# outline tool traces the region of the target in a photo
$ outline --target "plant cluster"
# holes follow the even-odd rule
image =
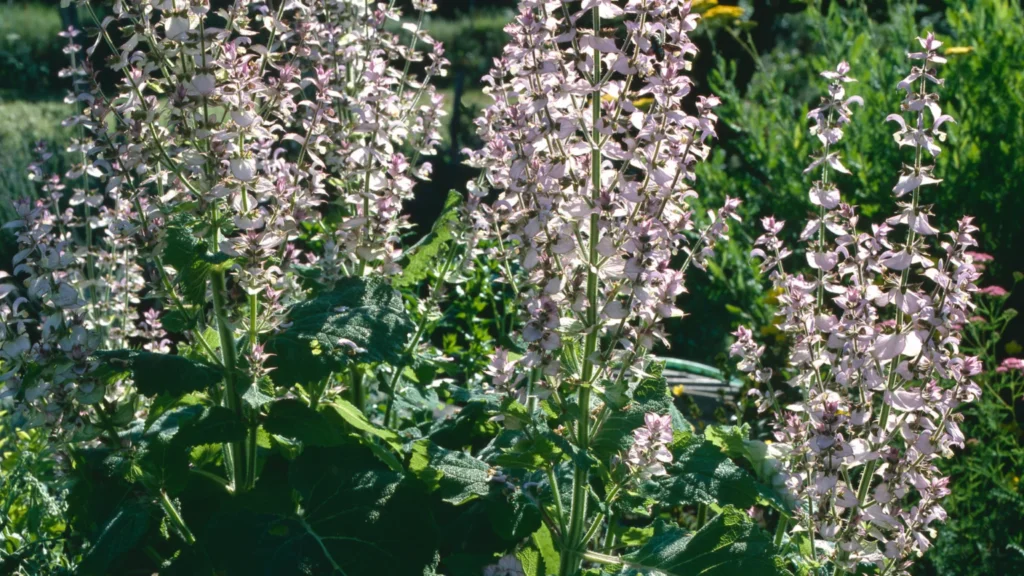
[[[695,168],[712,153],[719,99],[693,94],[691,35],[701,17],[679,0],[524,0],[506,31],[511,40],[485,79],[492,102],[476,122],[482,148],[465,152],[480,174],[464,196],[452,192],[431,231],[412,246],[404,207],[431,175],[443,107],[430,81],[446,73],[445,49],[422,28],[434,2],[415,0],[409,21],[391,4],[344,0],[269,3],[239,0],[215,11],[205,1],[117,2],[105,18],[87,1],[80,6],[93,20],[90,33],[66,29],[75,114],[70,167],[56,174],[50,150],[40,148],[30,173],[41,195],[17,201],[12,229],[20,246],[0,291],[0,396],[11,407],[4,421],[46,439],[68,495],[55,500],[44,534],[4,540],[3,569],[26,574],[57,554],[51,574],[444,574],[448,575],[729,574],[843,573],[861,564],[877,573],[902,573],[913,553],[924,549],[945,489],[932,460],[962,440],[954,407],[975,395],[979,362],[958,352],[959,325],[966,321],[976,274],[967,251],[974,230],[967,218],[935,258],[925,247],[934,234],[919,187],[936,182],[924,161],[947,118],[925,82],[935,83],[936,40],[929,34],[909,79],[898,141],[916,151],[896,190],[913,198],[888,222],[858,233],[855,211],[841,202],[828,170],[846,170],[833,148],[850,116],[845,65],[830,73],[830,95],[814,114],[824,150],[810,165],[823,171],[810,196],[821,214],[809,227],[811,277],[786,275],[780,223],[768,218],[760,254],[783,292],[783,327],[792,337],[794,386],[808,393],[780,423],[780,444],[751,441],[748,426],[694,428],[675,407],[652,349],[666,342],[665,320],[684,315],[678,304],[691,268],[704,269],[739,220],[736,198],[700,213]],[[748,332],[736,345],[758,382],[772,381]],[[102,44],[112,52],[107,62],[76,58]],[[113,93],[100,82],[101,68],[119,77]],[[906,225],[906,240],[888,238]]]
[[[781,328],[792,335],[789,384],[802,391],[802,401],[782,408],[773,390],[760,406],[777,411],[777,437],[789,463],[787,483],[807,505],[796,519],[812,538],[829,542],[823,558],[836,562],[837,572],[854,571],[860,562],[876,563],[883,573],[903,573],[930,546],[935,524],[947,516],[939,501],[949,494],[949,478],[942,476],[935,461],[965,443],[956,408],[982,394],[975,377],[984,370],[980,359],[961,352],[961,329],[973,313],[972,293],[980,276],[970,251],[976,244],[971,219],[965,217],[933,256],[928,242],[940,232],[929,223],[931,209],[921,200],[926,186],[938,184],[928,160],[940,154],[944,123],[954,120],[943,113],[932,87],[943,84],[936,69],[947,61],[936,53],[941,44],[932,34],[918,40],[923,50],[907,54],[915,64],[898,86],[905,94],[900,113],[885,118],[897,124],[896,143],[913,150],[913,164],[905,164],[892,193],[902,200],[895,215],[863,232],[858,230],[859,218],[855,208],[842,202],[833,174],[849,172],[835,148],[852,116],[849,106],[862,100],[846,96],[849,67],[845,62],[821,75],[832,82],[820,106],[810,111],[811,132],[823,145],[804,172],[821,171],[809,190],[810,203],[819,208],[818,218],[805,225],[800,237],[809,243],[805,253],[812,275],[786,273],[783,263],[789,253],[778,238],[784,224],[768,216],[754,252],[780,292]],[[772,370],[760,366],[761,351],[749,330],[741,327],[731,353],[742,358],[740,368],[771,389]],[[905,227],[902,241],[889,236]]]

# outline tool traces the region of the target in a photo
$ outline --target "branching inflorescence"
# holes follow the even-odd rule
[[[964,442],[955,408],[981,394],[973,379],[983,368],[978,359],[960,353],[960,327],[969,319],[977,274],[969,250],[976,245],[970,217],[940,241],[937,253],[930,246],[940,233],[929,223],[930,207],[924,202],[926,186],[937,184],[928,161],[939,155],[943,124],[953,120],[942,112],[933,88],[942,84],[936,67],[946,61],[935,52],[941,44],[931,34],[919,40],[923,51],[907,54],[915,65],[898,87],[906,93],[899,113],[885,119],[897,123],[896,143],[913,151],[913,163],[905,165],[894,189],[899,211],[884,222],[864,230],[854,207],[843,202],[831,176],[848,172],[834,147],[851,117],[849,105],[858,99],[845,97],[845,85],[852,82],[846,62],[821,75],[830,81],[828,96],[808,116],[823,147],[805,172],[821,171],[810,190],[810,201],[820,212],[802,231],[810,275],[785,271],[783,261],[788,254],[778,237],[783,224],[767,217],[754,255],[761,258],[780,294],[780,327],[793,337],[787,377],[803,398],[787,406],[780,405],[781,391],[760,399],[761,409],[776,411],[777,437],[786,453],[788,485],[803,504],[798,523],[826,545],[817,546],[840,570],[854,571],[858,562],[876,563],[885,574],[903,574],[913,558],[928,549],[935,525],[947,516],[939,502],[950,490],[934,462]],[[740,368],[770,386],[771,371],[759,365],[760,349],[749,330],[740,329],[731,353],[741,357]]]
[[[280,328],[285,307],[308,296],[299,278],[312,269],[325,287],[345,276],[398,275],[403,254],[399,240],[408,226],[401,204],[411,198],[417,181],[428,178],[444,112],[430,80],[447,72],[443,48],[423,31],[423,13],[436,9],[431,1],[416,1],[419,22],[403,24],[404,36],[391,31],[401,14],[391,5],[349,0],[263,3],[240,0],[211,15],[209,3],[169,0],[156,3],[118,2],[101,22],[91,5],[82,2],[83,12],[94,17],[95,41],[78,60],[80,31],[66,30],[73,65],[61,74],[74,80],[75,91],[67,97],[80,111],[66,123],[80,132],[71,149],[75,163],[64,176],[48,173],[50,154],[42,148],[31,175],[43,186],[41,199],[18,201],[18,220],[8,224],[20,243],[13,273],[27,283],[24,293],[6,285],[3,324],[4,396],[17,396],[20,421],[29,424],[47,423],[65,431],[103,425],[104,408],[138,401],[128,389],[90,380],[90,357],[100,349],[137,347],[168,353],[167,326],[171,323],[187,344],[255,383],[269,374],[260,338]],[[107,66],[121,77],[113,93],[101,81],[96,52],[109,51]],[[213,301],[212,315],[200,305]]]
[[[700,229],[692,214],[694,165],[708,157],[710,140],[715,134],[717,98],[697,96],[694,115],[683,111],[693,88],[687,73],[696,48],[688,36],[699,20],[688,4],[674,0],[631,0],[623,5],[609,0],[585,0],[574,14],[564,2],[522,1],[519,14],[506,30],[512,39],[484,82],[493,101],[477,122],[485,148],[471,155],[470,164],[482,168],[486,186],[501,191],[487,217],[498,240],[493,256],[501,261],[518,295],[526,353],[517,364],[527,378],[511,379],[508,355],[498,355],[494,369],[503,385],[513,381],[528,388],[530,396],[546,396],[553,390],[579,390],[574,440],[583,450],[608,413],[591,393],[626,388],[646,367],[652,347],[665,342],[662,321],[682,314],[675,302],[685,290],[684,277],[691,264],[702,268],[715,243],[723,238],[740,202],[731,199]],[[574,473],[573,503],[567,538],[570,547],[582,540],[587,506],[588,469],[582,463]],[[638,450],[628,458],[652,472],[651,455]],[[672,258],[682,250],[688,255],[681,264]],[[575,570],[563,564],[563,575]]]

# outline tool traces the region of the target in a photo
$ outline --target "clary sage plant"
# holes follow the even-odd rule
[[[872,226],[841,200],[834,174],[848,172],[834,147],[851,121],[848,64],[826,73],[829,94],[810,117],[823,148],[807,170],[821,174],[809,194],[819,216],[804,228],[808,272],[787,271],[780,223],[766,217],[756,253],[781,293],[780,324],[792,337],[791,363],[778,374],[760,363],[761,350],[749,330],[736,332],[740,367],[769,389],[762,405],[778,414],[777,443],[753,442],[744,426],[694,428],[673,405],[653,350],[666,344],[663,321],[680,315],[687,273],[702,269],[738,219],[736,198],[708,210],[700,204],[693,166],[707,158],[716,135],[716,97],[696,95],[689,76],[699,11],[679,0],[523,0],[507,31],[511,41],[484,80],[493,102],[476,122],[483,147],[465,154],[481,176],[450,196],[432,229],[413,244],[404,205],[430,176],[445,104],[430,81],[446,73],[444,49],[423,31],[431,0],[413,0],[411,16],[389,3],[354,0],[246,1],[213,10],[205,0],[79,4],[91,25],[63,32],[69,46],[74,165],[58,175],[44,146],[31,170],[41,195],[17,202],[17,255],[0,291],[0,366],[7,422],[48,441],[69,491],[57,574],[490,575],[904,573],[945,515],[938,501],[949,492],[933,461],[964,441],[954,408],[977,396],[978,361],[958,353],[958,328],[969,312],[976,273],[968,253],[974,228],[967,218],[933,256],[926,190],[944,122],[935,92],[938,41],[928,34],[909,77],[896,141],[915,152],[896,184],[897,214]],[[496,334],[476,340],[479,369],[456,369],[444,331],[466,313]],[[28,538],[3,561],[22,571],[39,540]],[[782,383],[801,399],[785,406],[771,388]]]

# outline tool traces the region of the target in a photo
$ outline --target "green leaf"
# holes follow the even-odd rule
[[[401,441],[395,432],[378,427],[368,421],[365,415],[354,405],[344,399],[338,398],[320,408],[321,412],[336,415],[357,430],[368,433],[381,439],[396,451],[401,451]]]
[[[682,529],[659,522],[651,539],[639,550],[623,558],[631,567],[659,571],[669,576],[734,576],[738,574],[745,576],[782,576],[786,573],[770,539],[756,526],[744,512],[729,507],[692,535],[687,535]]]
[[[556,549],[553,540],[552,534],[546,525],[542,523],[540,527],[531,537],[532,542],[537,548],[543,560],[545,567],[552,573],[556,571],[555,567],[560,565],[560,555]]]
[[[231,411],[220,406],[206,407],[198,405],[188,405],[167,410],[148,425],[139,422],[126,432],[126,436],[136,438],[141,455],[138,461],[141,473],[140,479],[147,485],[175,494],[184,489],[187,483],[189,468],[189,448],[200,445],[221,444],[244,439],[246,432],[245,424]],[[144,426],[144,432],[139,436],[140,426]]]
[[[340,445],[347,442],[348,432],[325,414],[315,411],[300,400],[294,399],[283,399],[274,402],[271,406],[263,427],[269,433],[287,437],[300,441],[307,446],[331,447]]]
[[[118,560],[140,542],[149,528],[150,510],[144,504],[132,502],[119,509],[115,516],[109,521],[96,541],[87,551],[76,573],[82,576],[108,576],[116,565]]]
[[[547,576],[546,571],[545,563],[537,549],[527,547],[520,550],[516,553],[516,557],[522,566],[525,576]]]
[[[429,242],[421,246],[413,252],[403,270],[402,275],[392,281],[395,288],[402,288],[416,285],[428,277],[431,271],[436,268],[439,255],[450,242],[452,228],[459,222],[459,214],[458,209],[462,202],[462,194],[455,190],[451,190],[448,194],[443,210],[435,222],[429,236]]]
[[[172,397],[179,397],[188,393],[208,389],[222,380],[223,376],[220,369],[198,361],[189,359],[178,355],[153,353],[147,351],[118,350],[114,351],[97,352],[96,356],[108,369],[124,371],[130,371],[136,388],[141,394],[151,397],[160,394]]]
[[[708,426],[705,430],[705,437],[725,454],[732,458],[746,460],[753,469],[762,503],[769,505],[781,511],[790,511],[794,506],[782,485],[777,487],[773,484],[779,481],[777,473],[778,463],[770,453],[768,445],[760,441],[748,440],[749,426],[745,424],[741,426]]]
[[[188,420],[182,424],[172,440],[176,446],[189,447],[210,444],[224,444],[244,440],[246,433],[246,426],[234,412],[222,406],[205,407],[198,417]]]
[[[437,491],[443,500],[455,505],[459,505],[478,497],[487,495],[490,490],[490,466],[468,454],[460,451],[447,450],[426,439],[413,444],[409,470],[426,485],[431,492]]]
[[[162,326],[169,332],[174,333],[183,333],[193,329],[197,323],[197,311],[198,307],[192,306],[186,306],[184,311],[176,309],[166,311],[160,318]]]
[[[221,573],[227,576],[251,576],[255,574],[286,576],[343,574],[348,576],[419,575],[430,572],[437,565],[436,530],[429,501],[419,485],[381,464],[367,448],[353,444],[336,448],[308,448],[288,467],[287,475],[273,474],[258,481],[254,490],[239,497],[210,523],[199,539]]]
[[[228,256],[219,252],[211,254],[207,243],[199,239],[194,232],[182,224],[179,217],[178,221],[167,227],[165,238],[164,261],[177,271],[177,281],[181,284],[182,294],[188,302],[195,304],[204,304],[206,300],[207,281],[211,272],[218,269],[222,270],[227,268],[231,262]]]
[[[713,425],[706,427],[704,434],[706,439],[717,447],[723,452],[733,458],[740,458],[746,456],[746,451],[745,442],[750,433],[749,426],[745,424],[740,426],[729,426]]]
[[[655,364],[651,376],[642,380],[633,393],[633,400],[622,409],[613,412],[599,432],[592,440],[591,449],[598,459],[607,462],[610,457],[628,450],[632,443],[632,431],[644,425],[644,415],[650,412],[662,415],[670,413],[672,402],[668,394],[665,381],[661,376],[661,367]]]
[[[542,524],[541,513],[538,507],[525,495],[520,491],[510,494],[496,488],[484,499],[492,529],[502,538],[510,542],[520,541],[535,532]]]
[[[700,503],[707,504],[732,505],[742,508],[748,508],[756,503],[760,494],[755,479],[734,463],[714,445],[699,436],[692,436],[674,455],[674,461],[666,467],[669,475],[657,478],[658,484],[667,491],[662,501],[671,505]]]
[[[510,469],[524,469],[529,471],[546,469],[557,464],[561,461],[563,454],[562,450],[547,436],[536,436],[532,439],[524,438],[520,441],[510,450],[499,455],[494,461],[499,467]]]
[[[353,362],[398,364],[413,326],[406,312],[402,298],[387,282],[379,278],[349,278],[341,279],[332,291],[292,307],[288,314],[289,326],[284,331],[271,337],[266,344],[267,351],[273,355],[268,363],[274,370],[270,375],[277,385],[286,386],[319,382]],[[354,342],[356,349],[341,342]]]

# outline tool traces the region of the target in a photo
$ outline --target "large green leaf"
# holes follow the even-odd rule
[[[76,573],[82,576],[108,576],[117,564],[119,559],[134,548],[144,537],[149,527],[150,517],[150,508],[140,503],[129,503],[119,509],[115,515],[107,524],[98,538],[87,551]]]
[[[443,500],[452,504],[459,505],[478,497],[487,495],[490,490],[490,467],[485,463],[464,452],[445,449],[428,440],[421,440],[414,444],[409,467],[410,471],[426,484],[431,491],[437,491]]]
[[[676,527],[659,523],[652,538],[639,550],[623,558],[629,566],[643,570],[656,570],[668,576],[783,576],[786,572],[769,537],[759,529],[744,512],[728,506],[724,511],[691,536]]]
[[[438,258],[452,238],[452,230],[459,220],[459,207],[462,201],[462,194],[455,190],[451,190],[448,194],[442,213],[438,216],[428,237],[424,239],[426,242],[413,251],[401,275],[392,282],[396,289],[415,285],[428,277],[432,269],[436,267]]]
[[[263,427],[267,432],[280,435],[300,441],[307,446],[331,447],[341,445],[347,441],[348,434],[346,430],[323,414],[314,410],[298,399],[282,399],[272,403]]]
[[[260,478],[254,491],[239,497],[208,525],[199,540],[222,574],[229,576],[305,576],[339,574],[350,576],[420,575],[436,565],[436,533],[430,505],[421,487],[380,463],[367,448],[356,445],[334,448],[307,448],[288,468],[286,475],[272,473]]]
[[[267,351],[273,354],[268,364],[274,369],[271,375],[275,383],[282,386],[318,382],[353,362],[398,364],[413,326],[405,310],[402,298],[387,282],[379,278],[357,278],[349,277],[339,281],[333,290],[295,306],[289,311],[287,328],[271,337],[266,344]]]
[[[206,302],[206,287],[210,273],[216,269],[225,269],[230,266],[229,256],[219,252],[211,254],[207,243],[199,239],[192,230],[178,221],[167,227],[165,235],[164,262],[175,268],[182,293],[187,301],[194,304],[202,304]],[[188,319],[175,317],[172,322],[172,328],[186,327]]]
[[[321,412],[335,416],[343,420],[354,429],[374,436],[382,440],[393,449],[397,451],[401,450],[401,443],[398,435],[394,432],[377,426],[371,423],[363,413],[354,405],[344,399],[338,398],[320,408]]]
[[[644,425],[644,417],[646,413],[669,414],[672,408],[672,403],[667,391],[665,380],[661,376],[660,366],[656,365],[652,369],[652,375],[639,383],[633,394],[633,399],[623,409],[614,410],[591,443],[591,450],[598,459],[606,463],[611,456],[627,451],[631,445],[633,430]]]
[[[125,433],[137,443],[140,457],[136,460],[140,463],[143,483],[175,495],[185,488],[189,470],[189,449],[199,445],[228,443],[244,439],[246,432],[245,424],[231,411],[220,406],[208,407],[189,405],[167,410],[151,423],[140,436],[138,430],[146,424],[139,422]]]
[[[95,355],[107,370],[131,372],[136,389],[143,395],[150,396],[161,394],[171,397],[179,397],[188,393],[207,389],[216,384],[223,378],[222,371],[213,366],[177,355],[130,350],[100,351]]]
[[[752,469],[762,501],[782,511],[790,511],[793,507],[792,498],[785,489],[778,473],[778,463],[770,451],[770,447],[764,442],[748,439],[750,426],[716,426],[707,426],[704,432],[705,438],[729,457],[738,460],[746,460]]]
[[[700,436],[693,436],[680,448],[675,451],[673,464],[667,465],[668,475],[657,479],[666,492],[660,499],[662,503],[668,506],[683,504],[709,504],[732,505],[742,508],[748,508],[757,502],[761,494],[756,479],[734,463],[714,445]]]
[[[194,418],[190,418],[181,424],[177,433],[173,436],[172,443],[177,446],[188,447],[210,444],[224,444],[244,440],[246,433],[246,426],[236,414],[227,408],[219,406],[203,407],[201,412]]]

